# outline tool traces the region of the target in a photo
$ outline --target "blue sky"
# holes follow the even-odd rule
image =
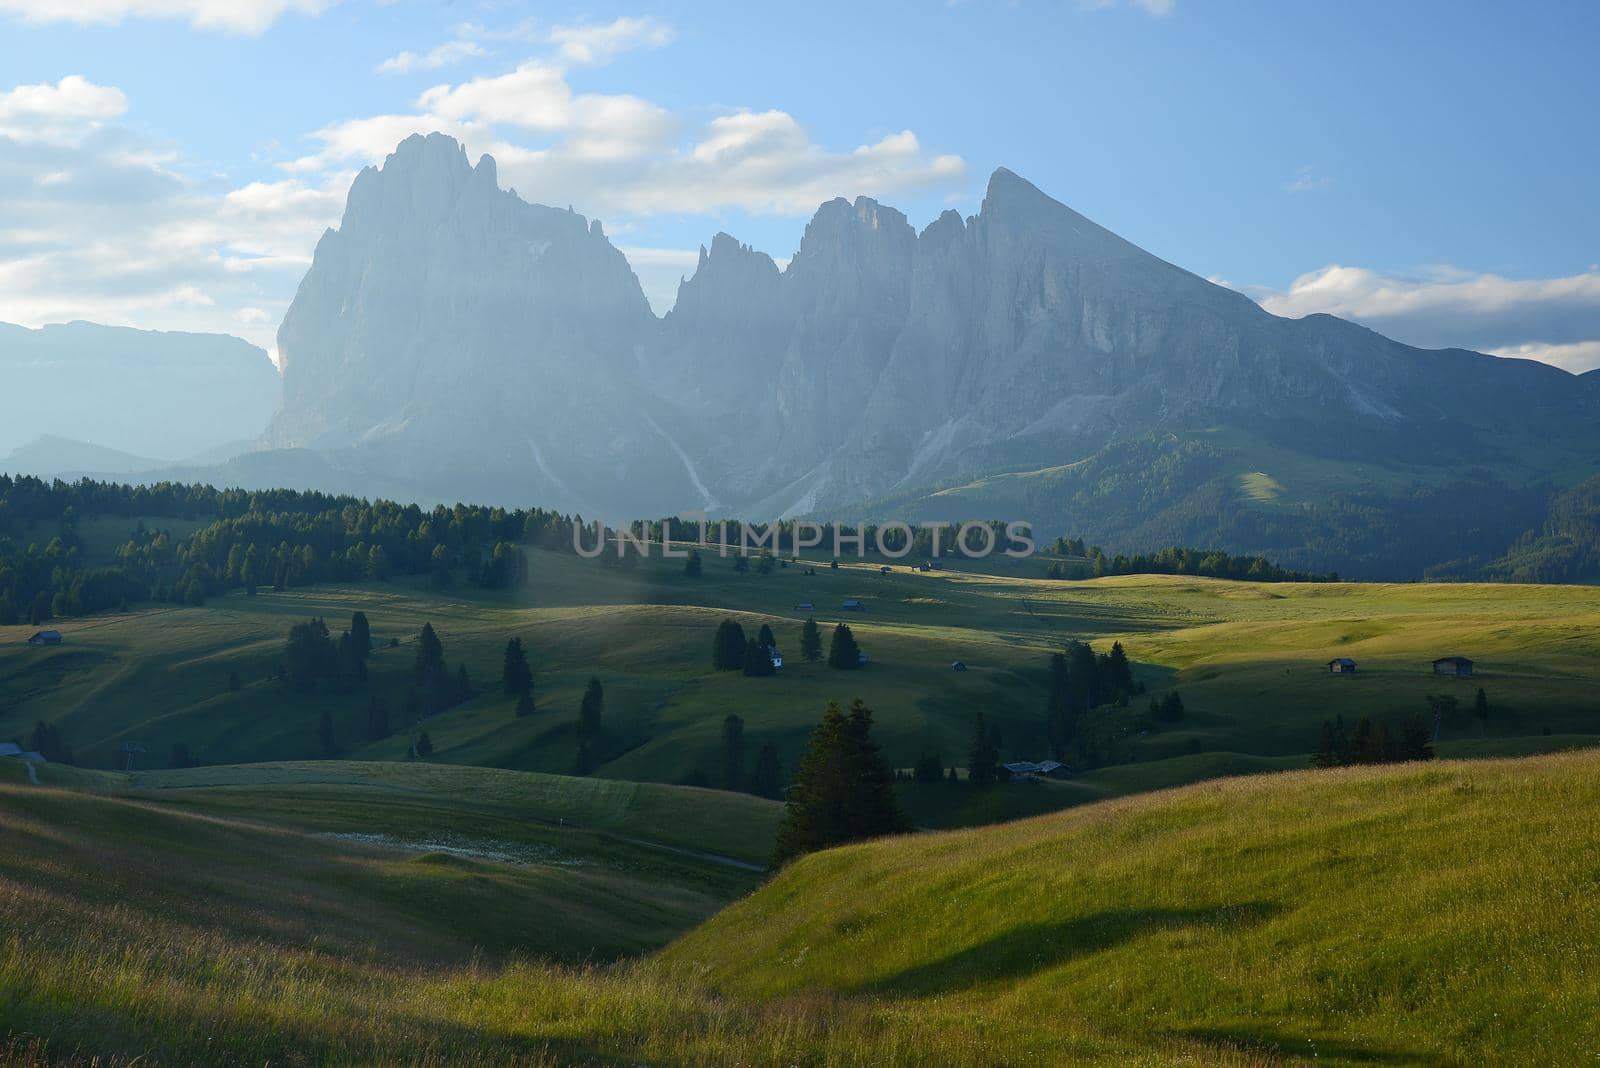
[[[920,227],[946,207],[975,212],[989,172],[1004,164],[1071,206],[1164,258],[1249,293],[1282,315],[1332,310],[1416,343],[1519,353],[1580,369],[1600,365],[1600,139],[1592,132],[1600,104],[1600,4],[1208,3],[1192,0],[828,4],[636,3],[625,6],[342,0],[0,0],[0,319],[32,325],[69,318],[237,333],[268,347],[322,227],[335,224],[350,177],[413,129],[443,128],[500,160],[501,181],[526,197],[601,217],[661,310],[701,244],[720,228],[785,260],[821,198],[866,193],[901,208]]]

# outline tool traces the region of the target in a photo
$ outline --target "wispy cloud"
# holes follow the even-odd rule
[[[292,174],[305,174],[382,161],[398,142],[412,133],[445,132],[462,141],[472,152],[494,155],[502,181],[532,200],[579,205],[591,213],[630,215],[712,212],[731,207],[767,214],[804,214],[832,196],[958,185],[965,179],[965,164],[958,156],[926,152],[915,133],[905,129],[840,151],[818,145],[795,117],[781,110],[731,110],[706,120],[697,113],[680,113],[637,95],[582,92],[574,84],[573,70],[603,64],[632,49],[660,47],[673,40],[671,28],[650,18],[620,18],[608,23],[519,28],[518,33],[544,44],[548,50],[503,73],[435,85],[416,97],[414,110],[345,120],[312,132],[317,151],[279,165]],[[477,27],[462,27],[463,36],[489,32]]]
[[[117,24],[129,18],[159,18],[184,20],[197,29],[258,35],[287,13],[318,15],[339,0],[0,0],[0,13],[36,23]]]
[[[459,63],[470,58],[484,56],[486,52],[482,46],[471,40],[458,39],[444,43],[425,53],[420,54],[406,50],[383,61],[373,71],[378,74],[406,74],[418,71],[434,70]]]
[[[1426,347],[1457,347],[1540,360],[1578,372],[1600,366],[1600,268],[1555,278],[1516,279],[1440,265],[1412,275],[1387,274],[1364,268],[1332,265],[1298,276],[1286,291],[1249,290],[1270,313],[1293,317],[1325,312],[1358,321],[1408,343]]]

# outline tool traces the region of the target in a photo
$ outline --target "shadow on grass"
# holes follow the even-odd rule
[[[923,996],[970,988],[989,983],[1020,979],[1052,967],[1114,947],[1155,931],[1201,926],[1232,927],[1259,924],[1277,913],[1280,907],[1272,903],[1252,902],[1201,909],[1113,909],[1066,921],[1023,925],[937,960],[858,987],[855,992],[897,996]]]
[[[1273,1058],[1326,1059],[1341,1063],[1425,1065],[1447,1063],[1435,1055],[1399,1048],[1383,1048],[1336,1039],[1312,1038],[1257,1028],[1193,1028],[1176,1032],[1176,1036],[1203,1042],[1209,1045],[1250,1054],[1266,1054]]]

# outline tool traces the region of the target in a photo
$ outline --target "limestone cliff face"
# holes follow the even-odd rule
[[[495,500],[544,498],[590,509],[615,503],[606,486],[683,477],[662,462],[637,398],[642,350],[655,339],[656,321],[626,260],[594,224],[573,212],[529,204],[498,188],[494,161],[485,156],[474,168],[454,140],[437,134],[407,138],[380,168],[367,168],[354,181],[340,227],[324,235],[278,336],[284,376],[283,406],[269,434],[271,444],[333,451],[353,466],[385,470],[451,496],[484,494]]]
[[[715,235],[667,316],[656,320],[622,254],[583,216],[527,203],[498,187],[491,158],[472,165],[452,139],[413,137],[355,181],[340,228],[325,235],[279,335],[285,394],[271,442],[328,451],[345,467],[406,480],[425,496],[531,503],[630,517],[701,508],[761,517],[823,510],[846,516],[870,500],[911,496],[964,479],[1070,463],[1120,440],[1215,428],[1315,457],[1350,458],[1353,443],[1409,450],[1402,462],[1461,467],[1536,435],[1584,458],[1596,448],[1595,384],[1545,366],[1456,351],[1421,352],[1327,315],[1289,321],[1125,242],[1004,169],[995,172],[977,215],[943,214],[918,235],[902,214],[867,197],[823,203],[786,268],[727,234]]]

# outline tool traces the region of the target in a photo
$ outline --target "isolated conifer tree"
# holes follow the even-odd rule
[[[1130,663],[1120,642],[1114,642],[1106,661],[1108,677],[1106,681],[1108,688],[1120,693],[1129,694],[1135,692]]]
[[[839,622],[835,628],[830,641],[828,656],[828,663],[830,667],[843,670],[853,670],[859,667],[859,648],[848,625]]]
[[[587,737],[582,737],[579,742],[575,762],[575,774],[582,776],[586,776],[592,773],[595,765],[591,749]]]
[[[982,712],[977,713],[971,745],[968,756],[968,782],[980,787],[992,785],[999,777],[999,737],[997,729],[989,726]]]
[[[516,706],[516,717],[525,718],[533,715],[537,709],[530,690],[525,690],[519,695]]]
[[[768,624],[763,623],[758,634],[758,642],[764,647],[771,647],[775,648],[777,644],[773,632]]]
[[[750,792],[758,796],[781,800],[783,792],[783,782],[780,758],[775,744],[769,741],[762,746],[750,781]]]
[[[415,676],[419,683],[425,683],[429,677],[443,669],[443,658],[442,645],[430,623],[425,622],[419,634],[414,670]]]
[[[801,650],[802,658],[808,662],[815,662],[820,660],[822,656],[822,646],[819,628],[813,616],[809,618],[804,622],[801,638]]]
[[[732,619],[726,619],[719,623],[714,639],[713,656],[713,666],[715,670],[724,671],[740,670],[744,665],[745,650],[748,644],[742,626]]]
[[[1046,731],[1053,757],[1058,760],[1062,759],[1075,732],[1075,721],[1067,659],[1063,653],[1056,653],[1051,656],[1049,664],[1049,685],[1046,712]]]
[[[833,701],[813,732],[788,795],[785,815],[775,849],[775,863],[780,865],[802,854],[834,845],[903,831],[907,825],[893,794],[894,772],[871,737],[872,713],[857,698],[847,716]]]
[[[370,656],[372,645],[369,621],[363,611],[356,611],[352,614],[351,625],[349,630],[355,651],[363,661]]]
[[[508,696],[519,695],[529,690],[533,682],[533,675],[527,659],[523,644],[519,638],[513,637],[508,642],[504,653],[502,675],[502,690]]]
[[[952,784],[959,783],[959,778],[956,765],[951,765],[948,770],[947,781]]]
[[[580,706],[580,727],[584,738],[600,735],[602,729],[604,696],[602,684],[598,678],[592,676],[588,682]]]

